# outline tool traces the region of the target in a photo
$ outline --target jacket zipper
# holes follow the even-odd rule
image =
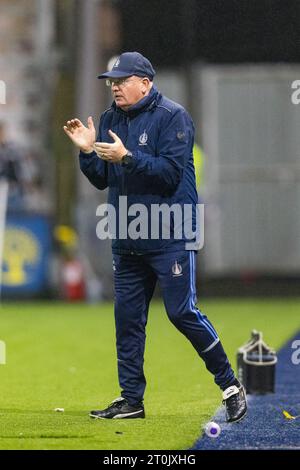
[[[127,188],[125,186],[125,172],[123,169],[122,178],[122,195],[127,195]],[[130,118],[128,117],[126,117],[127,130],[127,134],[124,145],[127,146],[127,142],[129,133],[130,123]]]

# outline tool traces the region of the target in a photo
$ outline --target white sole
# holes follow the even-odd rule
[[[107,418],[99,416],[96,416],[92,414],[89,414],[90,417],[94,419],[100,419],[104,420],[111,419],[125,419],[130,417],[142,413],[139,411],[136,412],[124,414],[120,414],[116,415],[112,418]],[[145,417],[140,417],[143,418]]]

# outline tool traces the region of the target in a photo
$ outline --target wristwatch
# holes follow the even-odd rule
[[[126,166],[131,162],[133,158],[133,154],[129,151],[127,151],[127,153],[123,156],[121,160],[121,164],[122,166]]]

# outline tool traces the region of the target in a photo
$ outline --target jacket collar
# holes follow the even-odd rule
[[[153,85],[151,89],[149,94],[143,98],[138,102],[130,107],[128,111],[124,111],[116,106],[115,102],[113,102],[112,107],[114,110],[129,117],[130,118],[132,118],[141,113],[145,111],[148,111],[152,109],[157,106],[157,104],[161,97],[160,93],[154,85]]]

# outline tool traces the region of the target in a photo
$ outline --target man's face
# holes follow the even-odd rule
[[[111,91],[117,107],[119,107],[125,111],[127,111],[129,107],[135,104],[148,94],[149,80],[148,78],[143,78],[133,75],[133,76],[115,79],[112,78],[107,80],[107,84],[111,87]]]

